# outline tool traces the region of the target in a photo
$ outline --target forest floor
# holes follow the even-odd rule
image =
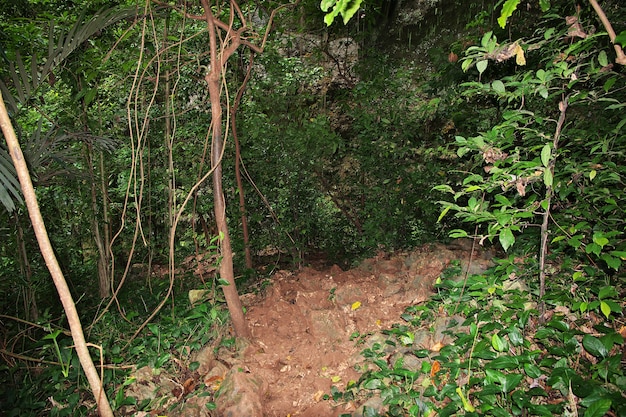
[[[453,260],[459,260],[464,271],[479,273],[488,267],[491,256],[487,253],[474,254],[470,263],[471,244],[457,243],[453,246],[430,245],[405,253],[385,254],[363,261],[358,267],[345,271],[338,267],[307,267],[294,271],[280,270],[271,277],[271,283],[260,293],[243,296],[247,319],[252,331],[252,340],[229,349],[223,348],[216,353],[214,348],[207,348],[195,358],[200,364],[190,383],[194,386],[202,384],[219,390],[213,398],[192,393],[183,402],[179,391],[178,413],[170,415],[273,417],[301,416],[308,417],[338,416],[342,414],[358,414],[359,404],[352,402],[337,403],[327,398],[333,385],[342,391],[350,381],[357,381],[368,366],[360,352],[375,343],[385,344],[381,332],[402,321],[401,316],[407,307],[424,302],[431,296],[434,282]],[[448,318],[443,317],[440,328],[431,328],[419,342],[422,348],[433,349],[445,342],[443,333]],[[207,410],[206,403],[212,400],[217,404],[217,410]],[[183,386],[185,378],[177,377]]]

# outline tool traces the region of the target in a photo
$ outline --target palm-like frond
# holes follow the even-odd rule
[[[15,60],[7,63],[10,86],[0,79],[0,90],[10,113],[14,116],[18,114],[20,109],[28,106],[29,100],[35,96],[42,83],[47,82],[53,70],[57,67],[84,42],[97,32],[123,19],[136,16],[137,10],[134,6],[127,8],[113,8],[100,11],[87,20],[83,12],[75,24],[67,31],[54,25],[54,21],[49,25],[48,46],[48,52],[42,63],[36,54],[31,55],[29,64],[17,50],[15,54]],[[5,150],[0,149],[0,201],[9,212],[16,208],[11,196],[21,203],[19,184],[10,158]],[[35,133],[29,136],[33,143],[26,146],[32,152],[28,152],[35,160],[29,160],[32,169],[42,162],[43,155],[52,152],[57,157],[68,149],[57,148],[45,149],[49,145],[61,143],[63,138],[55,135],[54,140],[50,140],[50,133],[41,135],[41,124]]]
[[[6,207],[7,211],[12,212],[15,208],[15,200],[20,204],[22,203],[22,198],[20,190],[20,186],[15,169],[9,154],[4,146],[0,146],[0,203]]]

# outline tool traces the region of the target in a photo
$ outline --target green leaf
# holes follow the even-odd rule
[[[499,239],[500,243],[505,251],[505,252],[514,244],[515,240],[515,238],[512,232],[509,228],[505,228],[500,231],[499,235]]]
[[[598,61],[601,66],[604,67],[608,66],[609,62],[608,63],[608,58],[606,52],[603,50],[602,49],[599,53],[598,57]]]
[[[591,354],[596,357],[600,357],[604,358],[608,355],[608,351],[604,344],[597,338],[588,334],[583,337],[583,345],[586,350]]]
[[[599,233],[595,233],[593,237],[593,242],[600,246],[602,248],[607,244],[609,243],[609,240],[601,234]]]
[[[617,43],[623,46],[626,46],[626,30],[625,30],[615,37],[614,43]]]
[[[506,375],[505,382],[503,385],[503,392],[507,392],[506,393],[510,392],[516,388],[522,380],[523,376],[522,374],[512,373]]]
[[[612,256],[608,254],[604,253],[603,255],[602,253],[601,259],[604,260],[609,267],[617,271],[621,267],[621,263],[622,263],[620,259]]]
[[[611,313],[611,308],[607,302],[603,301],[601,301],[600,304],[600,308],[602,312],[606,317],[608,319]]]
[[[544,175],[543,177],[545,186],[547,187],[551,187],[553,184],[553,175],[551,169],[545,169],[544,171]]]
[[[488,61],[486,60],[481,60],[476,63],[476,67],[480,74],[482,74],[486,69],[488,65]]]
[[[520,0],[507,0],[503,5],[500,17],[497,20],[501,28],[505,28],[507,23],[508,18],[513,14],[520,2]]]
[[[547,142],[542,149],[541,154],[541,159],[543,166],[547,168],[549,164],[551,158],[552,152],[551,145]]]
[[[539,4],[542,12],[547,12],[551,7],[550,0],[539,0]]]
[[[508,356],[501,356],[486,364],[486,367],[494,369],[515,369],[520,366],[519,361],[516,357]]]
[[[504,84],[501,80],[494,80],[492,83],[492,87],[494,91],[500,94],[502,94],[506,92],[506,90]]]
[[[538,378],[543,374],[541,370],[538,366],[535,365],[530,363],[525,363],[524,366],[525,373],[530,377],[533,378]]]
[[[619,294],[616,290],[614,286],[609,285],[607,286],[602,287],[598,293],[598,298],[602,300],[603,299],[617,297],[619,296]]]
[[[491,339],[491,343],[493,348],[498,352],[502,352],[506,350],[508,347],[508,345],[505,340],[499,337],[498,334],[494,334]]]
[[[585,412],[583,417],[601,417],[605,415],[610,410],[612,403],[611,399],[605,398],[600,398],[595,401],[589,406]]]
[[[322,0],[320,4],[320,7],[323,12],[327,12],[336,2],[336,0]]]
[[[523,344],[524,340],[522,333],[517,328],[513,328],[508,334],[509,335],[509,339],[512,345],[515,346],[520,346]]]
[[[55,330],[49,334],[45,335],[42,339],[43,340],[53,340],[57,338],[62,332],[62,331],[58,329],[56,330]]]
[[[366,389],[373,390],[379,389],[383,384],[381,380],[379,379],[370,379],[372,380],[368,380],[364,385],[365,390]]]
[[[448,206],[444,208],[444,209],[439,216],[437,220],[437,222],[438,224],[449,211],[452,206]]]

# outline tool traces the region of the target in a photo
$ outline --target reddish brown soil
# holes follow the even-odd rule
[[[336,404],[323,398],[334,385],[342,390],[350,380],[357,381],[360,375],[357,370],[363,370],[362,345],[357,346],[354,336],[375,334],[401,321],[400,316],[408,306],[424,302],[431,294],[433,283],[451,261],[457,259],[467,266],[469,247],[433,245],[412,252],[379,257],[365,261],[356,269],[345,271],[336,266],[321,271],[309,268],[294,272],[280,271],[273,276],[271,285],[265,293],[248,301],[247,318],[252,329],[253,341],[246,350],[242,359],[246,372],[262,378],[267,384],[262,402],[264,417],[282,416],[334,416],[354,411],[359,404]],[[480,257],[472,262],[472,269],[484,269],[488,261]],[[439,341],[434,337],[424,343],[426,349]]]
[[[375,341],[381,342],[380,332],[402,321],[400,316],[408,306],[424,303],[432,293],[433,283],[453,260],[460,260],[464,272],[477,273],[483,271],[490,262],[487,254],[475,254],[469,264],[471,246],[461,241],[453,246],[431,245],[407,253],[383,254],[363,262],[357,268],[345,271],[336,266],[314,269],[309,267],[294,271],[280,271],[272,275],[269,285],[258,294],[247,294],[242,297],[247,311],[246,315],[253,337],[251,341],[238,344],[238,349],[222,349],[215,355],[213,346],[208,346],[192,359],[200,363],[200,367],[190,375],[168,376],[146,367],[135,371],[136,382],[129,387],[126,393],[140,400],[144,398],[160,399],[161,408],[171,416],[270,417],[332,417],[356,411],[361,403],[336,403],[325,398],[333,385],[342,391],[350,381],[357,381],[368,366],[360,352]],[[442,331],[423,330],[425,336],[420,338],[418,347],[427,349],[444,342]],[[214,395],[203,395],[195,388],[200,386]],[[217,410],[209,410],[206,405],[213,400],[217,405]],[[137,417],[149,414],[138,412]],[[446,317],[435,319],[445,322]]]

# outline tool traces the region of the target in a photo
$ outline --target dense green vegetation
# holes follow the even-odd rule
[[[390,406],[389,415],[579,415],[624,415],[626,383],[623,358],[626,239],[625,135],[626,81],[623,64],[592,6],[561,1],[529,3],[529,10],[513,10],[514,0],[492,9],[455,0],[428,14],[422,25],[394,26],[388,2],[359,2],[362,12],[327,27],[318,1],[306,1],[277,13],[262,54],[241,48],[231,57],[223,78],[223,104],[231,110],[239,87],[246,85],[236,113],[225,117],[224,186],[238,285],[253,292],[276,265],[295,267],[316,256],[347,266],[379,250],[391,251],[464,236],[496,249],[501,258],[491,272],[460,283],[441,279],[435,299],[408,310],[403,323],[390,331],[389,343],[411,346],[410,334],[426,326],[439,309],[465,317],[464,330],[450,329],[455,342],[439,352],[414,352],[442,369],[412,369],[376,361],[380,346],[363,352],[379,369],[365,374],[356,385],[328,394],[337,401],[379,393]],[[218,295],[220,279],[214,272],[219,253],[211,184],[200,180],[209,170],[211,111],[204,75],[209,71],[206,25],[157,2],[136,6],[121,2],[29,1],[0,8],[0,88],[26,157],[50,237],[91,342],[102,347],[105,385],[114,410],[133,401],[123,395],[128,365],[163,366],[175,352],[188,354],[209,343],[234,343],[222,330],[228,321],[227,309],[218,301],[188,308],[187,289],[203,287]],[[0,144],[0,278],[2,347],[0,406],[7,415],[88,415],[93,404],[73,348],[64,313],[37,245],[4,142]],[[270,14],[281,2],[240,2],[254,29],[247,38],[260,44]],[[626,7],[616,0],[601,5],[618,34],[615,45],[626,45]],[[246,243],[238,200],[243,191],[253,266],[245,264]],[[236,183],[233,117],[240,149],[244,189]],[[513,277],[525,284],[513,292],[503,285]],[[215,7],[215,14],[228,22],[227,10]],[[200,13],[199,6],[189,7],[189,15]],[[149,411],[150,404],[137,404],[136,409]]]

